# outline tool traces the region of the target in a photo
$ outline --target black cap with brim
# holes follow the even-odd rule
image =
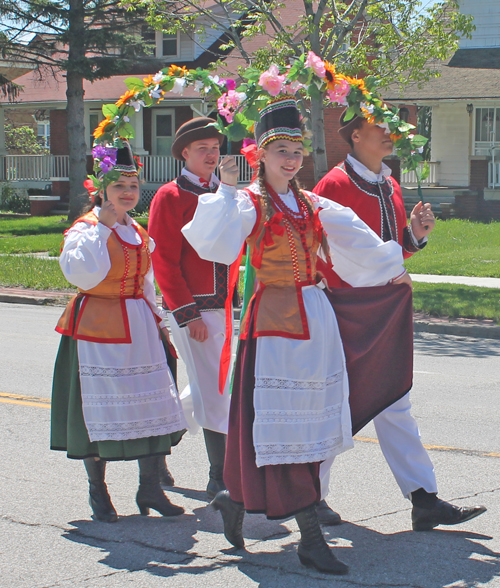
[[[177,131],[171,149],[172,154],[177,160],[184,161],[182,151],[192,142],[201,140],[214,138],[219,140],[221,146],[225,138],[212,124],[217,121],[207,117],[196,117],[183,124]]]

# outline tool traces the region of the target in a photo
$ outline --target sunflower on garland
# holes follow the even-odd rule
[[[217,109],[218,115],[214,126],[231,141],[236,142],[252,137],[255,123],[260,120],[260,110],[278,97],[293,96],[300,100],[322,97],[329,104],[346,107],[345,121],[357,115],[363,117],[370,123],[384,128],[394,142],[396,153],[401,158],[403,171],[414,170],[422,180],[428,172],[420,168],[423,148],[427,141],[425,137],[413,134],[414,126],[400,119],[397,110],[387,106],[377,92],[378,81],[372,76],[361,79],[350,77],[337,71],[334,64],[323,60],[310,50],[287,67],[273,64],[265,71],[250,67],[241,72],[239,85],[232,79],[223,79],[204,69],[188,69],[184,66],[172,65],[142,79],[131,77],[124,80],[128,90],[113,104],[104,104],[102,111],[105,118],[94,131],[94,149],[99,146],[108,150],[118,149],[123,145],[123,141],[134,137],[134,130],[130,122],[134,114],[143,108],[158,104],[168,92],[181,95],[190,85]],[[94,175],[90,177],[96,190],[104,189],[113,179],[113,159],[108,151],[100,157],[95,158]],[[311,140],[305,136],[304,146],[306,150],[311,150]]]

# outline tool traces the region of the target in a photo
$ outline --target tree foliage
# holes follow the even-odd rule
[[[278,0],[126,0],[129,10],[140,8],[148,11],[148,20],[152,26],[170,33],[180,30],[193,37],[213,27],[220,30],[224,42],[214,53],[214,59],[222,66],[225,53],[229,50],[240,59],[242,69],[251,65],[264,70],[272,63],[283,65],[311,50],[324,60],[335,63],[338,70],[347,75],[374,75],[379,79],[381,88],[395,82],[403,85],[412,82],[421,83],[437,75],[434,65],[437,61],[447,58],[457,48],[460,36],[469,35],[473,28],[471,17],[460,14],[458,0],[438,2],[425,11],[419,0],[354,0],[349,1],[328,0],[286,2]],[[323,101],[320,95],[310,103],[310,115],[313,133],[313,152],[316,180],[327,172],[323,118]],[[267,42],[254,52],[249,51],[246,41],[258,35],[266,35]],[[298,18],[285,18],[293,8]]]
[[[31,127],[27,126],[14,127],[9,124],[5,124],[5,141],[7,150],[13,153],[17,153],[25,155],[33,154],[40,155],[44,155],[49,153],[49,150],[40,144],[34,131]]]
[[[70,163],[70,219],[76,219],[88,197],[82,186],[86,178],[86,151],[83,102],[84,98],[83,81],[106,78],[126,71],[147,48],[141,37],[141,27],[144,21],[141,11],[131,13],[120,6],[118,0],[0,0],[0,14],[3,23],[0,32],[0,54],[12,61],[20,60],[25,63],[31,63],[41,79],[61,73],[66,79],[66,87],[68,121],[67,125]]]

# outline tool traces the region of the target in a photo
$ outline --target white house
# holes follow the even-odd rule
[[[456,204],[462,202],[468,210],[475,204],[479,217],[492,213],[500,219],[500,210],[497,205],[487,203],[496,200],[500,203],[500,2],[492,0],[460,0],[460,9],[464,14],[473,15],[476,28],[471,39],[462,39],[459,48],[450,60],[435,66],[442,75],[427,82],[420,89],[416,85],[406,87],[401,94],[386,95],[387,100],[403,100],[409,104],[432,107],[432,125],[431,158],[436,168],[436,182],[439,186],[467,189],[460,194]]]

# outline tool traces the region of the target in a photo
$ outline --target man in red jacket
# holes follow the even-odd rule
[[[402,247],[405,258],[422,249],[436,222],[430,204],[418,203],[412,210],[408,224],[400,185],[391,176],[391,169],[383,163],[383,158],[391,154],[393,150],[393,144],[388,131],[357,116],[346,122],[342,115],[339,133],[351,148],[351,152],[344,161],[330,171],[315,187],[314,192],[350,208],[385,241],[396,240]],[[382,451],[404,496],[412,501],[412,524],[415,531],[430,530],[439,525],[453,525],[469,520],[485,511],[485,507],[457,507],[438,498],[436,480],[432,463],[421,441],[417,424],[410,412],[411,405],[408,393],[373,420]],[[324,274],[330,287],[350,287],[330,268],[318,262],[318,270]],[[324,463],[322,469],[322,494],[324,499],[328,491],[329,464]],[[323,519],[336,523],[335,514],[323,501]]]
[[[181,233],[182,227],[192,220],[200,194],[216,191],[219,181],[213,173],[219,161],[219,151],[224,137],[210,124],[216,121],[198,116],[178,128],[172,148],[174,158],[185,162],[185,167],[175,180],[161,187],[155,195],[151,205],[148,230],[156,245],[152,257],[156,278],[163,296],[164,306],[169,312],[169,320],[174,342],[187,368],[189,385],[180,395],[191,431],[195,432],[200,425],[203,429],[210,466],[207,494],[211,498],[224,489],[223,470],[230,399],[227,380],[223,394],[219,394],[219,369],[226,330],[225,306],[228,295],[229,266],[202,260]]]

